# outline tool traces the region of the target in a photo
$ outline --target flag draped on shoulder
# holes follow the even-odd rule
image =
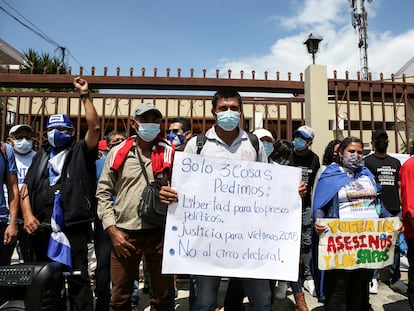
[[[347,184],[351,182],[364,175],[369,177],[373,185],[379,193],[379,185],[375,183],[375,179],[369,169],[364,166],[359,169],[354,171],[352,174],[347,174],[337,163],[333,163],[328,165],[321,175],[316,186],[315,193],[313,200],[313,211],[320,208],[324,206],[337,194],[339,190]]]
[[[61,195],[59,191],[56,191],[54,195],[54,204],[53,211],[51,219],[51,225],[52,231],[48,246],[47,255],[51,260],[55,261],[67,266],[71,272],[72,270],[71,247],[68,239],[62,231],[64,221],[64,217],[63,212],[61,205]]]

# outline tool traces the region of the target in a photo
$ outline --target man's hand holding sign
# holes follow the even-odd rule
[[[172,187],[176,189],[178,194],[178,201],[169,206],[166,225],[163,264],[163,273],[174,273],[255,278],[297,280],[300,243],[301,221],[301,199],[298,192],[298,185],[301,179],[301,171],[297,168],[270,164],[200,156],[195,154],[177,153],[174,160],[174,168],[172,176]]]

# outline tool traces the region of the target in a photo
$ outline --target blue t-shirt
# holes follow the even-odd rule
[[[96,160],[96,172],[97,182],[98,182],[100,177],[105,163],[106,157],[107,156],[102,156],[100,159]]]
[[[6,153],[8,161],[8,167],[6,167],[6,164],[2,155],[0,155],[0,180],[2,186],[6,181],[4,180],[5,174],[6,169],[8,174],[17,174],[18,170],[17,169],[15,158],[12,145],[5,144],[6,149]],[[0,186],[0,222],[8,221],[9,213],[8,205],[5,199],[4,188]]]

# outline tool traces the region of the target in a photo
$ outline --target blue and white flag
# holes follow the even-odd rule
[[[61,195],[59,191],[56,191],[54,195],[54,206],[52,215],[51,220],[51,225],[52,231],[49,243],[47,252],[47,256],[54,261],[58,262],[65,265],[72,271],[71,248],[69,241],[66,236],[61,230],[64,222],[64,218],[62,209],[61,204]]]

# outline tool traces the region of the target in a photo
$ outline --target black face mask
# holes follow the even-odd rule
[[[114,142],[114,143],[109,145],[109,147],[108,145],[109,149],[111,149],[116,146],[123,142],[123,140],[119,140],[121,141]]]
[[[381,153],[386,152],[388,146],[388,142],[384,141],[379,141],[375,142],[375,150]]]

